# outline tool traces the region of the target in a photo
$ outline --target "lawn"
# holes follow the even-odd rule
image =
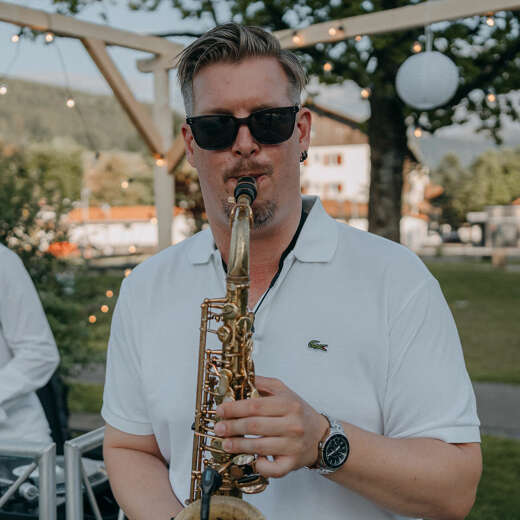
[[[520,520],[520,495],[519,491],[520,475],[520,441],[487,436],[483,436],[482,442],[483,460],[483,474],[478,489],[476,502],[467,520]]]
[[[470,377],[475,381],[489,381],[520,384],[520,271],[507,271],[492,268],[488,263],[436,262],[427,263],[433,275],[438,279],[455,318],[458,328]]]

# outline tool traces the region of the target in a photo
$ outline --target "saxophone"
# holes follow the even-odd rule
[[[234,193],[235,203],[230,214],[231,236],[225,298],[207,299],[201,304],[201,320],[196,400],[191,474],[189,506],[176,516],[176,520],[265,520],[262,514],[254,507],[241,499],[243,493],[259,493],[267,487],[269,481],[255,471],[256,456],[248,454],[229,454],[222,449],[222,438],[215,436],[214,427],[218,419],[215,410],[221,402],[260,397],[255,385],[254,365],[251,358],[253,345],[252,334],[254,314],[248,311],[249,271],[249,239],[252,216],[251,206],[256,197],[256,184],[254,178],[244,176],[238,180]],[[220,343],[218,348],[207,347],[207,333],[216,335]]]

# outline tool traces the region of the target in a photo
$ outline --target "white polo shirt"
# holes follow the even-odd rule
[[[431,437],[454,443],[480,441],[474,394],[466,369],[455,324],[436,280],[414,254],[400,245],[332,220],[316,199],[295,246],[285,260],[280,276],[260,307],[255,318],[254,359],[257,374],[280,379],[315,408],[366,430],[391,437]],[[225,273],[210,230],[206,230],[146,260],[124,281],[113,320],[108,353],[107,376],[102,414],[107,423],[120,430],[137,435],[155,434],[162,455],[170,464],[169,476],[172,488],[181,502],[188,498],[194,416],[201,302],[206,297],[225,296]],[[299,469],[280,479],[273,479],[265,492],[243,497],[261,510],[268,520],[326,518],[330,520],[372,520],[400,518],[311,470]],[[309,348],[312,339],[328,346],[326,351]]]
[[[0,244],[0,444],[4,440],[51,442],[50,429],[42,407],[35,391],[46,384],[59,363],[59,354],[36,290],[22,262],[15,253]]]

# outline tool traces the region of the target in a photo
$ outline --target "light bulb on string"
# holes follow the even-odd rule
[[[493,13],[487,13],[486,16],[486,23],[489,27],[493,27],[495,25],[495,21]]]
[[[329,36],[333,37],[336,36],[337,32],[337,29],[334,27],[330,27],[332,28],[329,28],[328,32]]]
[[[360,94],[362,99],[367,99],[370,97],[371,93],[371,89],[367,87],[366,87],[362,89]]]
[[[417,126],[413,131],[414,136],[419,139],[420,138],[422,137],[423,133],[421,127]]]
[[[158,167],[161,167],[165,165],[165,161],[163,156],[161,155],[156,155],[155,158],[155,162]]]
[[[486,98],[489,103],[495,103],[497,98],[496,99],[496,95],[493,93],[491,92],[487,94]]]
[[[20,40],[20,36],[19,34],[15,34],[11,36],[11,42],[14,43],[18,43]]]
[[[66,106],[69,108],[73,108],[75,105],[75,100],[71,97],[69,97],[66,102]]]
[[[7,85],[3,84],[1,85],[0,86],[0,95],[6,95],[8,90]]]
[[[414,53],[418,53],[422,51],[422,46],[420,42],[416,41],[415,41],[412,47],[412,50]]]
[[[362,35],[356,35],[355,37],[355,41],[358,42],[362,40]]]
[[[106,313],[110,310],[109,309],[108,305],[102,305],[100,308],[101,312]]]
[[[293,43],[297,45],[301,45],[303,42],[303,38],[296,30],[293,34],[292,39]]]
[[[45,33],[45,39],[46,43],[52,43],[54,40],[54,34],[51,32],[49,31]]]
[[[323,65],[323,69],[325,72],[329,72],[332,71],[333,67],[332,63],[328,62],[327,62]]]
[[[107,296],[105,297],[112,298],[113,296],[113,291],[111,290],[107,290],[105,294]]]
[[[89,323],[94,324],[97,320],[96,316],[94,315],[90,315],[88,319]]]
[[[121,183],[121,188],[126,190],[129,186],[129,184],[128,180],[123,180]]]

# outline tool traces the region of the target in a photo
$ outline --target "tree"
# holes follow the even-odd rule
[[[369,210],[369,230],[398,241],[404,161],[409,154],[407,143],[407,125],[419,124],[426,130],[433,132],[444,126],[464,122],[474,113],[482,121],[481,130],[488,131],[500,141],[500,127],[504,114],[518,120],[519,110],[508,94],[520,84],[520,40],[519,36],[520,16],[519,12],[506,12],[495,15],[493,28],[486,24],[485,16],[437,24],[433,28],[433,47],[452,59],[459,68],[461,79],[456,95],[445,106],[421,113],[408,107],[398,98],[395,88],[395,77],[399,67],[411,53],[414,41],[424,41],[423,29],[413,29],[372,36],[300,48],[298,52],[310,74],[319,77],[323,83],[339,83],[351,78],[361,87],[369,87],[372,93],[369,100],[371,115],[364,128],[368,135],[371,152],[371,176]],[[179,9],[185,18],[224,23],[230,20],[261,26],[271,31],[303,27],[317,23],[420,3],[426,0],[353,0],[348,2],[315,0],[269,0],[253,3],[246,0],[237,0],[192,2],[188,0],[170,0],[172,7]],[[89,0],[53,0],[58,6],[67,7],[71,13],[78,13]],[[129,8],[154,10],[162,0],[128,0]],[[326,61],[332,64],[332,70],[326,73],[322,67]],[[496,98],[484,95],[492,92]]]
[[[442,222],[448,223],[454,227],[458,227],[466,221],[467,213],[471,211],[483,211],[487,205],[507,205],[520,196],[520,149],[514,150],[491,150],[484,153],[468,168],[463,168],[455,155],[449,155],[444,158],[438,168],[433,174],[434,181],[442,185],[444,189],[444,193],[433,201],[434,206],[442,208]]]
[[[61,157],[58,151],[53,158],[40,147],[35,150],[18,148],[0,142],[0,241],[20,256],[37,289],[61,355],[60,371],[62,375],[72,375],[79,366],[96,360],[95,354],[86,345],[87,329],[83,307],[75,301],[73,296],[75,275],[78,269],[53,256],[48,250],[49,243],[67,240],[67,232],[61,217],[70,207],[71,201],[64,200],[64,193],[72,195],[80,190],[71,183],[62,180],[67,169],[82,170],[78,157]],[[61,172],[60,183],[56,179],[56,172]]]

